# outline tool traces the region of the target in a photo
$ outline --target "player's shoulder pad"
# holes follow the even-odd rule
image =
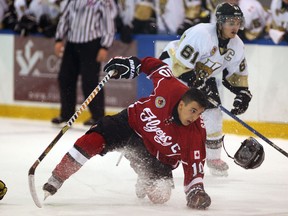
[[[211,45],[213,48],[214,44],[214,43],[218,41],[216,32],[216,28],[213,24],[207,23],[201,23],[192,27],[185,32],[181,38],[180,43],[190,44],[193,48],[197,48],[198,47],[202,50],[206,48],[210,51],[211,49]]]
[[[166,63],[165,64],[162,60],[152,57],[146,57],[141,60],[141,71],[145,73],[145,74],[149,76],[153,74],[155,72],[160,70],[158,69],[166,68],[171,74],[170,76],[172,76],[172,72],[171,71]]]

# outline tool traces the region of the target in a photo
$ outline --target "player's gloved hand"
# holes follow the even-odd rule
[[[211,205],[211,199],[209,195],[205,192],[202,184],[195,184],[187,194],[186,197],[187,202],[187,206],[194,209],[200,209],[204,210],[205,209]]]
[[[231,111],[232,114],[237,115],[243,114],[248,108],[249,104],[250,100],[251,102],[252,95],[248,89],[246,89],[239,91],[239,92],[234,99],[234,103],[233,104],[234,108]]]
[[[109,61],[104,67],[104,71],[107,73],[110,71],[114,70],[115,72],[112,78],[117,79],[121,79],[123,78],[128,79],[132,79],[139,75],[140,72],[141,62],[138,58],[133,56],[127,57],[122,57],[118,56],[111,59]]]
[[[221,102],[220,95],[218,90],[216,81],[215,77],[211,77],[206,80],[205,85],[202,86],[204,87],[198,88],[202,91],[207,95],[208,99],[209,103],[207,108],[206,106],[206,109],[216,108],[217,106],[221,104]],[[209,99],[211,99],[217,103],[215,104],[209,101]]]
[[[206,79],[203,79],[196,75],[196,72],[194,70],[190,70],[192,71],[189,71],[185,73],[184,73],[178,77],[178,78],[186,83],[189,87],[193,87],[197,88],[200,87],[200,88],[204,86],[205,80]]]
[[[5,195],[7,191],[7,188],[5,184],[1,179],[0,181],[0,200],[2,200]]]

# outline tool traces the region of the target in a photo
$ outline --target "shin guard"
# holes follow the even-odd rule
[[[91,133],[83,135],[82,137],[77,140],[73,147],[65,155],[60,162],[53,171],[52,173],[55,178],[63,182],[80,169],[89,159],[97,154],[99,154],[104,148],[105,142],[103,137],[99,134],[94,132],[95,133]]]

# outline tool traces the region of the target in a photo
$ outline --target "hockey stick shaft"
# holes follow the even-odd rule
[[[288,157],[288,153],[275,144],[263,135],[250,126],[242,120],[235,115],[233,114],[220,104],[219,104],[214,100],[212,98],[208,98],[209,102],[210,102],[214,105],[219,107],[222,111],[241,124],[243,126],[253,133],[259,137],[271,146],[287,157]]]
[[[81,113],[86,109],[89,104],[104,86],[108,81],[114,73],[114,71],[110,71],[99,83],[96,87],[82,104],[80,107],[73,115],[66,124],[60,131],[57,135],[47,147],[39,157],[30,168],[28,174],[30,191],[33,199],[36,205],[41,208],[42,207],[41,203],[40,203],[36,193],[34,176],[36,168],[40,163],[47,155],[55,145],[66,132],[72,125]]]

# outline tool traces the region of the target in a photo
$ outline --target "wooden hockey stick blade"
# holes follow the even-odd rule
[[[30,193],[34,202],[35,203],[37,207],[42,208],[42,205],[37,195],[35,184],[35,179],[34,177],[35,171],[37,167],[44,158],[50,151],[53,147],[70,127],[67,123],[61,130],[58,134],[53,140],[46,148],[44,151],[40,156],[34,163],[30,168],[28,174],[28,178]]]
[[[34,173],[32,176],[32,174],[28,176],[28,180],[29,184],[30,192],[31,195],[33,200],[37,207],[42,208],[42,204],[39,200],[37,195],[35,184]]]

